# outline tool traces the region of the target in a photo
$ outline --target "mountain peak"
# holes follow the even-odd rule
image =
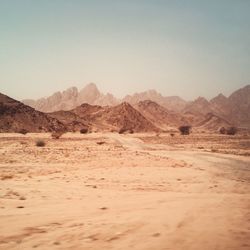
[[[194,102],[195,103],[204,104],[208,104],[209,103],[207,99],[203,97],[199,96]]]
[[[84,88],[84,89],[88,89],[97,90],[99,91],[95,83],[91,83],[87,84]]]
[[[227,101],[227,97],[225,96],[221,93],[209,101],[212,103],[219,103]]]

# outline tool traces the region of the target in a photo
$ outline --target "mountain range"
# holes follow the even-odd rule
[[[5,95],[0,94],[0,132],[17,132],[21,129],[25,129],[31,132],[46,132],[58,130],[71,131],[78,131],[83,128],[93,131],[126,131],[141,132],[175,130],[182,125],[190,125],[198,130],[205,130],[216,131],[222,127],[236,126],[239,128],[245,128],[250,129],[250,85],[235,91],[228,98],[221,93],[210,101],[202,97],[199,97],[193,101],[188,102],[177,96],[167,97],[163,96],[155,90],[151,90],[124,97],[123,99],[117,99],[111,94],[102,94],[98,89],[95,84],[91,83],[79,91],[75,86],[63,92],[58,92],[49,97],[36,100],[25,100],[22,102],[17,101]]]
[[[237,126],[244,127],[249,127],[250,115],[250,84],[234,92],[228,97],[220,94],[209,101],[203,97],[199,97],[193,101],[186,101],[177,96],[163,96],[155,90],[150,90],[132,95],[128,95],[121,99],[115,98],[111,93],[105,94],[101,93],[93,82],[81,89],[80,91],[75,87],[70,88],[62,92],[57,92],[47,98],[43,98],[36,100],[23,100],[23,103],[36,109],[43,112],[51,112],[63,110],[71,110],[84,103],[87,103],[91,105],[108,106],[115,106],[124,102],[126,102],[134,106],[138,105],[139,102],[149,100],[158,104],[169,111],[170,111],[183,115],[191,122],[195,124],[200,123],[206,116],[209,112],[224,119]]]

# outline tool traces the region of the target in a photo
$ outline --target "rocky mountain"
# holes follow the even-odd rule
[[[173,96],[165,97],[158,93],[158,92],[154,90],[150,90],[148,91],[143,92],[139,93],[135,93],[134,95],[128,95],[121,101],[127,102],[133,105],[134,105],[142,101],[150,100],[157,103],[162,106],[170,110],[178,111],[182,110],[185,106],[187,102],[185,101],[181,98],[177,96]]]
[[[186,105],[186,101],[177,96],[173,96],[165,97],[160,94],[154,90],[150,90],[145,92],[137,93],[133,95],[127,95],[124,99],[120,100],[116,98],[110,93],[102,94],[94,83],[90,83],[82,89],[80,91],[75,87],[70,88],[62,92],[57,92],[50,96],[46,98],[42,98],[37,100],[33,100],[27,99],[22,101],[23,103],[43,112],[51,112],[63,110],[70,110],[84,103],[87,103],[92,105],[109,106],[114,106],[120,103],[125,102],[129,103],[133,105],[141,101],[147,100],[151,100],[171,110],[179,111],[183,109]]]
[[[127,131],[131,130],[135,132],[143,132],[156,131],[160,130],[149,121],[139,112],[135,109],[129,104],[125,102],[115,106],[108,106],[102,107],[97,105],[93,106],[88,104],[84,104],[70,111],[72,112],[82,119],[82,121],[86,122],[89,127],[93,130],[100,131],[120,131],[121,129]]]
[[[215,113],[207,113],[202,121],[197,124],[196,123],[196,128],[198,128],[203,130],[218,131],[220,128],[225,127],[229,127],[233,125],[228,121],[219,116],[214,114]]]
[[[230,111],[227,116],[228,118],[229,119],[239,127],[248,128],[250,128],[250,85],[248,85],[236,91],[229,96],[228,100],[230,104]]]
[[[191,124],[195,125],[195,126],[203,122],[207,115],[208,114],[213,114],[215,117],[220,118],[220,121],[225,121],[232,126],[235,126],[245,128],[250,128],[250,84],[232,93],[229,97],[225,97],[224,95],[220,94],[214,98],[209,101],[202,97],[200,97],[194,101],[187,104],[183,110],[182,109],[182,114],[186,116],[189,120]],[[223,124],[223,122],[220,123]]]
[[[188,124],[188,120],[183,116],[179,113],[174,111],[171,111],[165,108],[157,103],[150,100],[144,100],[146,101],[141,101],[133,106],[139,111],[139,112],[156,126],[164,130],[174,128],[178,128],[179,126]]]
[[[117,105],[118,101],[113,95],[109,93],[105,95],[101,93],[98,89],[95,84],[91,83],[79,91],[76,87],[72,87],[62,92],[57,92],[50,96],[46,98],[42,98],[37,100],[33,100],[27,99],[22,101],[23,103],[43,112],[53,112],[63,110],[70,110],[84,103],[88,103],[92,105],[100,105],[104,106],[109,105]]]
[[[135,109],[128,103],[122,103],[118,105],[114,106],[105,106],[91,105],[85,103],[69,111],[61,111],[50,113],[49,115],[59,120],[68,127],[72,130],[78,131],[82,128],[88,128],[89,131],[114,131],[119,132],[120,130],[138,132],[146,132],[159,131],[159,129],[148,120],[139,112]]]
[[[117,99],[111,94],[102,94],[98,89],[95,84],[91,83],[79,91],[74,87],[62,92],[58,92],[47,98],[42,98],[36,101],[34,100],[23,100],[24,103],[31,106],[36,109],[44,112],[69,111],[81,106],[82,103],[87,103],[93,106],[99,106],[99,108],[106,106],[114,107],[124,102],[131,104],[133,106],[153,123],[157,120],[159,124],[158,127],[164,127],[167,125],[173,126],[182,123],[188,123],[193,126],[197,126],[207,119],[207,114],[212,114],[215,116],[211,121],[218,125],[224,123],[221,121],[226,121],[232,125],[245,128],[250,128],[250,106],[249,102],[250,98],[250,84],[236,91],[227,97],[222,94],[219,95],[209,101],[202,97],[200,97],[193,101],[187,102],[179,97],[175,96],[166,97],[153,90],[128,95],[121,100]],[[148,102],[148,99],[156,104],[155,104]],[[159,118],[161,113],[162,117],[161,119]],[[221,122],[217,122],[219,118]]]
[[[26,105],[7,96],[0,93],[0,132],[19,132],[22,128],[30,132],[46,132],[58,130],[64,130],[66,129],[64,125],[56,119],[53,118]]]
[[[128,103],[124,103],[114,106],[102,106],[86,104],[83,104],[69,111],[59,111],[48,113],[44,113],[36,110],[22,103],[0,93],[0,132],[20,132],[23,128],[29,132],[49,132],[61,130],[62,131],[78,131],[83,128],[92,131],[119,131],[148,132],[157,131],[160,130],[149,121],[139,112]]]
[[[80,129],[85,129],[89,130],[90,128],[88,124],[88,122],[81,118],[73,112],[69,111],[65,111],[61,110],[62,111],[57,111],[50,113],[46,113],[47,115],[60,121],[67,129],[67,131],[69,131],[76,132],[82,130]]]
[[[214,98],[210,100],[210,103],[212,108],[215,112],[224,116],[228,116],[227,115],[230,111],[230,104],[229,99],[222,94],[220,94]]]

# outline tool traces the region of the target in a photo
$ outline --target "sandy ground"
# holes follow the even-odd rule
[[[0,249],[111,249],[162,250],[197,249],[225,249],[229,250],[250,249],[250,175],[249,138],[216,137],[209,135],[178,137],[147,135],[123,135],[106,133],[85,135],[75,134],[67,134],[58,140],[51,139],[49,134],[28,134],[24,136],[16,134],[0,134]],[[35,147],[35,141],[40,138],[46,142],[45,147]]]

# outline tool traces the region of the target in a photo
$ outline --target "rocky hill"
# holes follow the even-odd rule
[[[156,126],[164,130],[172,128],[178,128],[179,126],[188,124],[188,120],[183,116],[177,112],[173,111],[171,111],[165,108],[157,103],[150,100],[144,100],[146,101],[141,101],[135,105],[134,106],[138,111]]]
[[[47,115],[58,120],[67,128],[67,132],[68,131],[76,132],[82,130],[80,129],[84,129],[89,130],[90,128],[88,124],[88,122],[81,118],[73,112],[69,111],[65,111],[61,110],[63,111],[58,111],[50,113],[46,113],[49,114]]]
[[[89,126],[94,130],[116,131],[120,131],[121,129],[125,130],[132,130],[135,132],[142,132],[157,131],[158,129],[139,112],[135,109],[128,103],[122,103],[115,106],[107,106],[103,107],[99,106],[93,106],[86,104],[81,105],[72,111],[85,121],[87,121]]]
[[[234,123],[239,127],[250,128],[250,85],[248,85],[236,91],[229,96],[228,100],[230,104],[230,110],[227,115],[228,119]]]
[[[23,129],[24,129],[30,132],[46,132],[58,130],[64,130],[66,129],[64,125],[56,119],[51,117],[28,106],[5,95],[0,93],[0,132],[18,132]]]
[[[196,128],[198,128],[203,130],[218,131],[220,128],[225,127],[229,127],[233,125],[230,122],[223,118],[212,113],[207,113],[204,119],[200,123],[196,124]]]

